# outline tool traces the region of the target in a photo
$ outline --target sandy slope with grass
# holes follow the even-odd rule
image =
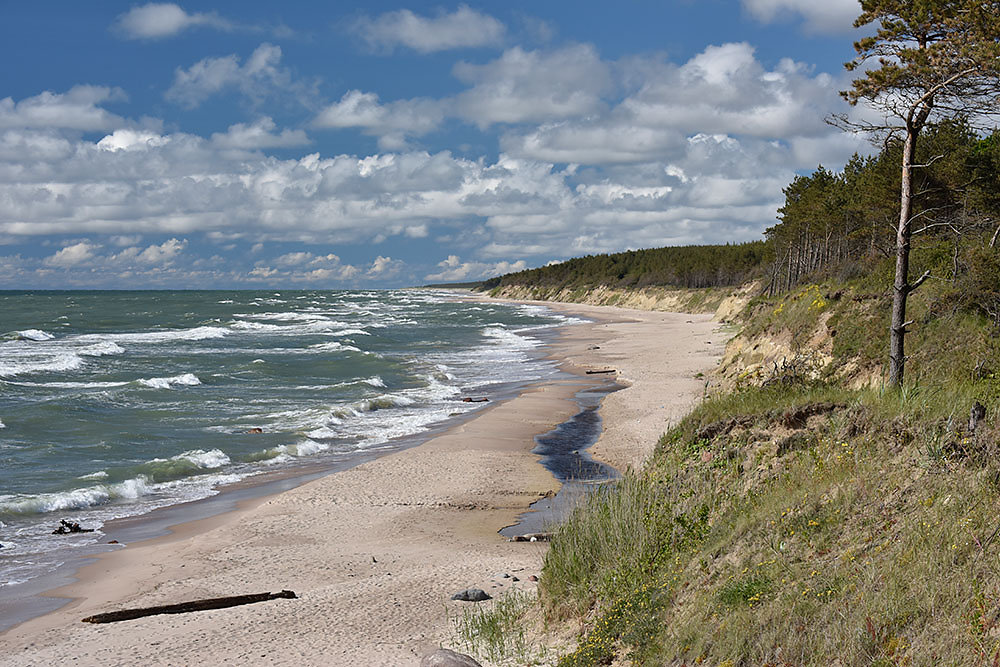
[[[594,378],[582,374],[585,369],[615,368],[630,388],[607,396],[601,410],[605,428],[594,455],[619,467],[639,464],[650,452],[660,434],[698,400],[705,384],[695,375],[712,369],[725,344],[707,315],[687,315],[574,305],[546,304],[559,310],[592,317],[595,322],[567,327],[550,349],[573,376],[538,385],[421,445],[309,483],[277,495],[248,501],[234,512],[181,525],[172,534],[103,555],[78,573],[78,582],[53,593],[73,599],[59,611],[22,624],[0,636],[0,665],[181,665],[206,664],[355,665],[417,665],[422,655],[453,640],[452,619],[469,604],[448,600],[454,591],[477,586],[496,596],[513,584],[495,577],[499,572],[517,575],[521,589],[533,590],[528,575],[540,573],[545,546],[539,543],[509,543],[497,534],[535,499],[559,486],[530,453],[534,439],[577,411],[572,396]],[[294,590],[300,597],[220,610],[146,618],[104,626],[80,623],[84,616],[117,609],[283,589]]]

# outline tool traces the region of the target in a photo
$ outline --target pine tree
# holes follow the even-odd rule
[[[962,115],[973,118],[1000,112],[1000,1],[962,0],[861,0],[862,12],[854,24],[859,28],[873,24],[877,27],[876,34],[855,42],[857,57],[845,66],[853,72],[875,61],[878,66],[865,70],[842,95],[853,106],[864,100],[884,114],[884,124],[861,123],[840,117],[841,124],[853,128],[883,130],[895,134],[902,142],[900,201],[898,222],[896,226],[896,263],[890,335],[889,384],[898,387],[902,384],[905,364],[904,339],[909,322],[905,320],[907,297],[929,276],[927,272],[911,283],[909,279],[909,256],[914,219],[914,202],[913,171],[927,166],[914,164],[917,142],[926,125],[934,119]]]

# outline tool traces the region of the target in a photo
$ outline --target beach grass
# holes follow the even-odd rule
[[[490,602],[476,605],[451,618],[453,634],[452,644],[460,649],[494,664],[527,665],[538,664],[544,654],[543,649],[530,641],[525,629],[524,617],[532,608],[536,600],[535,596],[517,588],[513,588]]]
[[[572,617],[584,625],[576,651],[562,658],[562,665],[597,665],[619,656],[635,664],[954,665],[991,664],[1000,654],[1000,460],[996,455],[998,430],[981,429],[971,434],[959,415],[967,412],[969,391],[958,386],[928,392],[916,386],[900,393],[820,386],[755,389],[706,401],[662,439],[656,456],[641,474],[627,476],[607,493],[592,495],[561,529],[544,561],[542,599],[550,623]]]

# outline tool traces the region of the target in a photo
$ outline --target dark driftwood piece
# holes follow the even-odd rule
[[[464,402],[478,403],[481,402],[487,402],[490,400],[486,397],[478,398],[466,397],[461,400]]]
[[[603,374],[616,373],[615,369],[610,369],[606,370],[587,370],[585,373],[589,375],[594,374]]]
[[[93,615],[82,619],[82,622],[93,623],[108,623],[135,619],[154,615],[183,613],[226,608],[271,600],[281,598],[296,599],[296,594],[289,590],[283,590],[278,593],[269,592],[245,595],[205,599],[175,604],[123,610]]]
[[[82,528],[78,523],[72,522],[62,519],[60,522],[60,526],[53,531],[52,534],[60,535],[76,533],[86,533],[95,532],[95,529]]]

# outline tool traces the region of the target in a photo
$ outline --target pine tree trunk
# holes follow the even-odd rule
[[[902,386],[905,362],[905,351],[904,346],[907,300],[910,290],[908,279],[911,230],[912,192],[912,169],[916,140],[919,129],[908,123],[907,134],[903,148],[900,199],[900,214],[897,228],[896,247],[896,263],[890,336],[890,350],[889,385],[897,388]]]

